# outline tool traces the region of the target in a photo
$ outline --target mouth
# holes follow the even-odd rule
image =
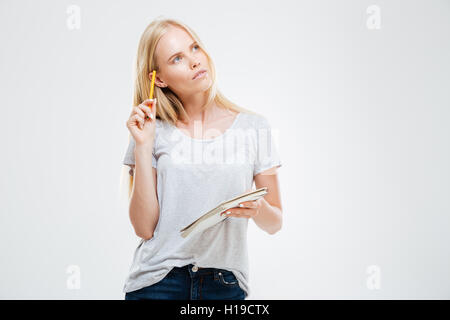
[[[207,71],[204,69],[201,70],[195,74],[195,77],[194,75],[193,80],[198,79],[196,78],[200,78],[206,75]]]

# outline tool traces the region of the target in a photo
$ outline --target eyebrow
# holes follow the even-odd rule
[[[169,57],[168,62],[175,56],[182,53],[183,52],[178,52],[170,56],[170,59]],[[198,42],[196,41],[194,41],[190,46],[190,47]]]

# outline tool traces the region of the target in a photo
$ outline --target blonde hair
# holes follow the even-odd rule
[[[212,82],[212,86],[207,90],[208,95],[207,102],[201,109],[205,110],[213,100],[218,107],[237,112],[256,113],[250,110],[241,107],[233,103],[222,94],[217,87],[215,66],[209,54],[200,39],[194,31],[185,24],[178,20],[174,19],[157,18],[148,25],[141,36],[138,47],[135,64],[133,106],[139,105],[150,96],[150,87],[151,83],[149,75],[153,70],[159,70],[156,60],[155,50],[159,40],[166,32],[170,26],[181,27],[194,39],[207,56]],[[156,108],[156,118],[165,121],[167,121],[174,125],[179,120],[189,119],[181,101],[173,91],[167,87],[161,88],[155,85],[154,88],[154,97],[157,101]],[[131,196],[133,185],[133,176],[126,170],[122,170],[122,176],[121,183],[126,180],[124,174],[128,179],[128,200]],[[129,133],[129,143],[131,140],[131,133]]]

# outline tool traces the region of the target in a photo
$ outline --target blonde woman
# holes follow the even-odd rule
[[[252,219],[258,227],[271,235],[281,229],[282,221],[282,210],[276,170],[281,165],[268,120],[263,116],[237,106],[224,97],[216,87],[216,77],[214,65],[205,47],[193,30],[181,22],[173,19],[156,19],[148,25],[141,37],[137,53],[133,108],[126,123],[131,138],[122,164],[129,165],[129,216],[136,235],[142,239],[135,251],[131,267],[124,286],[125,299],[171,299],[184,300],[207,299],[244,299],[250,294],[249,285],[247,242],[248,219]],[[268,194],[259,200],[245,202],[225,213],[228,218],[196,235],[181,238],[179,230],[222,202],[252,189],[253,181],[257,188],[268,186]],[[149,100],[152,70],[156,70],[154,100]]]

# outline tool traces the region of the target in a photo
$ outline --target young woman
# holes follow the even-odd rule
[[[129,216],[136,234],[142,239],[134,254],[132,265],[124,286],[125,299],[245,299],[249,293],[249,280],[247,246],[247,226],[250,218],[262,229],[271,235],[281,229],[282,221],[282,210],[276,169],[281,166],[269,123],[265,117],[235,105],[223,96],[217,88],[214,64],[202,43],[193,30],[181,22],[171,19],[157,19],[148,25],[140,40],[137,56],[135,80],[134,105],[126,124],[131,135],[123,163],[130,166],[130,194]],[[222,202],[252,189],[253,181],[257,188],[268,186],[268,194],[258,200],[245,202],[227,212],[228,218],[197,234],[183,238],[180,234],[180,230]],[[154,100],[149,99],[152,70],[156,70]]]

